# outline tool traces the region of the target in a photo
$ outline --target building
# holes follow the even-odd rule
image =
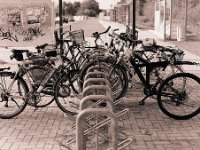
[[[176,39],[179,37],[185,39],[187,28],[187,19],[189,14],[187,14],[187,9],[188,7],[187,2],[189,0],[155,0],[153,1],[154,5],[152,10],[152,14],[154,14],[154,30],[155,32],[161,39],[166,40]],[[133,23],[133,0],[120,0],[110,11],[110,20],[112,21],[121,23],[130,27],[132,27]],[[137,21],[138,17],[136,17],[136,23]],[[152,5],[152,0],[151,3]]]

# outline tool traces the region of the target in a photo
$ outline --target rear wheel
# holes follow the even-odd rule
[[[71,83],[69,83],[69,77],[68,79],[67,75],[63,75],[60,79],[57,80],[54,91],[55,91],[55,100],[59,108],[64,112],[68,114],[74,115],[77,114],[79,107],[80,100],[76,95],[72,95],[71,92],[71,87],[70,89]]]
[[[34,106],[35,106],[35,101],[37,107],[45,107],[51,104],[54,100],[54,94],[53,87],[56,80],[54,75],[47,83],[44,88],[40,94],[37,98],[36,100],[29,99],[28,102],[29,105]],[[49,68],[42,66],[36,65],[38,66],[32,66],[27,72],[22,75],[22,76],[26,82],[27,79],[26,78],[27,76],[25,75],[26,73],[31,81],[32,86],[36,89],[37,88],[41,85],[40,84],[44,78],[46,74],[47,73]]]
[[[165,80],[164,81],[159,88],[158,95],[158,104],[163,113],[164,113],[170,117],[175,118],[173,119],[183,120],[191,118],[198,114],[200,111],[200,98],[199,100],[200,94],[199,90],[200,88],[200,78],[192,74],[188,73],[180,73],[172,75]]]

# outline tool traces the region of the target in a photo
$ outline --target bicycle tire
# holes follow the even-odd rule
[[[1,81],[0,88],[1,97],[0,104],[0,118],[3,119],[9,119],[14,117],[20,114],[25,108],[28,102],[26,98],[25,97],[28,92],[28,87],[25,81],[20,76],[16,76],[14,79],[15,74],[11,72],[0,72],[0,83]],[[18,86],[22,87],[20,92]],[[17,110],[16,111],[13,109],[17,108]],[[23,96],[24,98],[24,99],[22,98]],[[23,92],[22,90],[23,88]],[[12,111],[13,110],[15,111]]]
[[[45,107],[51,104],[54,100],[54,93],[53,89],[55,81],[56,81],[56,77],[54,75],[47,83],[44,88],[40,94],[40,98],[39,96],[37,101],[36,99],[36,103],[37,107]],[[24,77],[25,73],[29,72],[30,74],[30,78],[32,79],[32,83],[34,83],[36,87],[37,85],[39,86],[42,81],[42,80],[48,71],[49,68],[47,68],[44,66],[35,65],[31,67],[27,70],[28,71],[20,75],[23,77]],[[28,100],[28,104],[32,106],[35,106],[35,102],[30,100]],[[25,78],[24,80],[26,80]]]
[[[178,120],[184,120],[189,119],[199,114],[200,110],[199,99],[200,95],[199,91],[200,87],[200,78],[193,74],[189,73],[178,73],[169,77],[160,85],[157,97],[159,107],[163,113],[170,117],[175,119]],[[193,97],[196,97],[193,102],[192,99]]]
[[[54,95],[55,101],[57,105],[63,112],[68,114],[73,115],[77,114],[78,108],[79,107],[73,108],[73,103],[75,106],[75,103],[71,101],[75,100],[77,102],[76,100],[80,101],[75,97],[75,99],[74,99],[71,97],[70,96],[71,92],[69,79],[68,76],[69,75],[63,74],[62,77],[57,80],[55,86],[54,91],[55,91]],[[79,101],[78,104],[76,105],[79,105]]]
[[[71,87],[75,94],[79,94],[80,93],[80,89],[79,84],[77,79],[78,77],[76,76],[79,76],[79,67],[75,64],[73,62],[72,63],[70,59],[64,56],[63,55],[63,59],[62,57],[64,63],[64,67],[67,69],[70,69],[66,72],[70,72],[70,80],[68,80],[72,82],[70,82],[71,86]]]

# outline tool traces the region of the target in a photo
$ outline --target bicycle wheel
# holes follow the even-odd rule
[[[28,92],[28,88],[24,80],[20,77],[13,78],[14,76],[14,74],[10,72],[0,72],[0,112],[0,118],[5,119],[9,119],[14,117],[21,113],[25,108],[27,104],[27,100],[25,97],[25,96]],[[19,89],[19,85],[20,87],[20,92]]]
[[[79,84],[77,79],[79,76],[80,71],[79,67],[73,59],[71,60],[68,58],[64,56],[62,58],[63,60],[63,64],[65,69],[67,69],[66,72],[70,72],[70,76],[69,76],[71,83],[72,84],[73,84],[71,87],[72,91],[76,94],[79,94],[81,90],[80,89]]]
[[[164,113],[168,116],[178,120],[183,120],[191,118],[198,114],[200,111],[200,98],[199,100],[200,94],[199,90],[200,88],[200,78],[192,74],[188,73],[178,73],[169,77],[165,80],[164,81],[159,88],[158,95],[157,94],[158,104],[159,106],[163,113]]]
[[[46,107],[46,106],[51,104],[54,100],[54,95],[53,86],[56,80],[55,78],[57,77],[53,76],[47,83],[42,91],[36,101],[34,101],[31,100],[33,99],[29,99],[28,102],[29,105],[34,106],[36,102],[37,107]],[[34,88],[38,88],[40,84],[44,78],[49,68],[44,67],[46,66],[41,66],[37,65],[29,68],[26,73],[28,73],[28,76],[31,81],[31,83]],[[27,81],[25,73],[22,76],[26,82],[26,79]]]
[[[68,75],[64,74],[63,76],[56,81],[55,87],[54,92],[55,90],[54,97],[56,102],[58,106],[63,112],[73,115],[77,114],[79,107],[79,105],[80,99],[79,99],[76,97],[71,95],[71,90],[70,86],[73,86],[69,81]]]

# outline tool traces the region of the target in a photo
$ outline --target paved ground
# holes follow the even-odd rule
[[[199,115],[189,120],[181,121],[174,120],[166,116],[160,111],[156,102],[154,99],[148,99],[145,106],[138,105],[138,101],[144,96],[142,93],[142,88],[140,84],[133,80],[133,88],[130,88],[122,104],[119,104],[118,108],[129,108],[130,110],[129,114],[124,116],[123,120],[120,124],[126,132],[127,137],[131,137],[133,141],[128,149],[133,150],[193,150],[199,150],[200,144],[200,117]],[[41,109],[35,110],[29,106],[20,115],[13,119],[7,120],[0,120],[0,150],[44,150],[42,149],[51,150],[59,150],[64,148],[61,145],[66,143],[69,138],[69,133],[73,124],[73,122],[53,103],[52,105]],[[92,32],[95,31],[104,30],[102,23],[100,24],[95,20],[91,20],[79,25],[77,23],[77,28],[85,26],[87,28]],[[191,59],[199,60],[199,57],[188,52],[187,58],[191,57]],[[1,58],[5,60],[9,52],[7,53],[1,51]]]

